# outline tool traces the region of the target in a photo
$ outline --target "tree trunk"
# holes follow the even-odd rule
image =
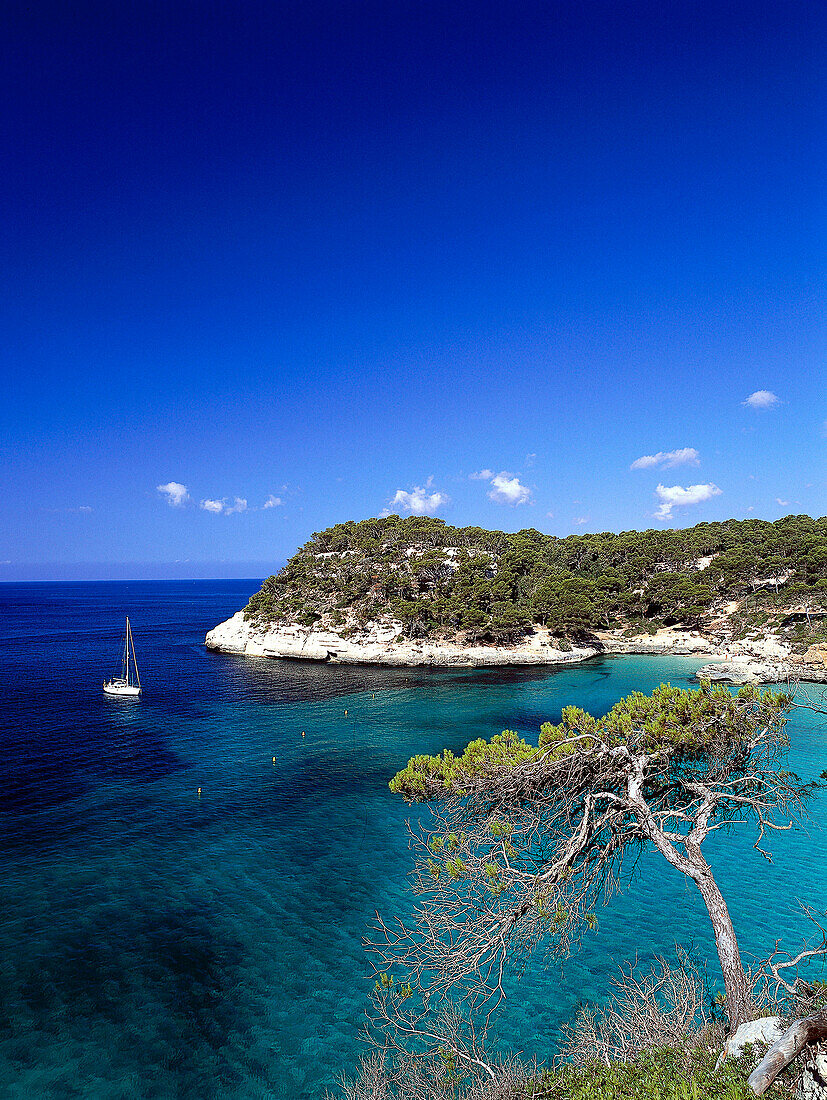
[[[703,867],[694,879],[706,905],[714,931],[719,959],[723,975],[726,995],[726,1009],[731,1035],[743,1023],[750,1021],[754,1018],[755,1008],[750,988],[741,959],[736,937],[726,903],[705,860],[700,856]]]
[[[684,852],[680,853],[672,842],[656,824],[648,807],[641,797],[642,771],[629,780],[629,800],[637,810],[646,833],[667,861],[696,883],[705,903],[713,927],[719,959],[724,980],[726,997],[726,1011],[731,1035],[743,1023],[753,1020],[756,1012],[749,984],[741,959],[736,937],[726,903],[714,879],[711,869],[702,854],[699,839],[690,835],[683,839]],[[700,832],[701,841],[708,833],[708,810],[696,820],[695,833]]]

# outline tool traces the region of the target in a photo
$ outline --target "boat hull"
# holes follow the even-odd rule
[[[103,690],[105,694],[113,696],[128,697],[138,697],[141,693],[141,689],[132,685],[107,682],[103,684]]]

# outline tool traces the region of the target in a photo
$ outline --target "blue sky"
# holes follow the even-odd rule
[[[817,4],[713,3],[261,3],[166,3],[9,7],[0,51],[5,169],[0,174],[2,371],[0,577],[255,574],[284,559],[316,529],[384,511],[427,511],[454,523],[565,534],[827,510],[825,343],[825,10]]]

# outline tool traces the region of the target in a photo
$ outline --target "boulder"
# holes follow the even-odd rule
[[[745,660],[712,663],[705,665],[698,669],[695,675],[698,680],[704,679],[713,682],[722,682],[740,684],[765,682],[764,671],[764,666],[758,662]],[[772,675],[769,679],[775,679]]]
[[[740,1058],[749,1046],[755,1044],[761,1044],[761,1048],[755,1060],[756,1064],[768,1048],[781,1039],[786,1030],[780,1017],[767,1017],[741,1024],[736,1031],[725,1043],[724,1052],[726,1057]]]
[[[820,644],[810,646],[806,652],[801,658],[801,663],[816,666],[823,666],[827,665],[827,647]]]

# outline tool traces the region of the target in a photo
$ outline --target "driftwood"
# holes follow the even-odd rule
[[[763,1095],[782,1070],[793,1061],[808,1044],[827,1039],[827,1011],[822,1011],[796,1021],[770,1049],[748,1079],[748,1084],[757,1096]]]

